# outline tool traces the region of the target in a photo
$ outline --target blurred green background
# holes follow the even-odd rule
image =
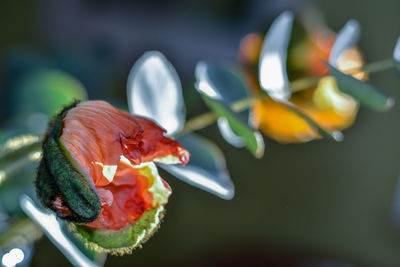
[[[345,138],[342,143],[321,140],[299,145],[283,145],[266,138],[266,153],[263,159],[257,161],[246,151],[230,147],[219,134],[216,125],[199,132],[218,143],[226,155],[228,167],[236,187],[236,194],[234,200],[226,201],[190,186],[164,173],[163,177],[171,186],[174,192],[167,207],[167,215],[158,233],[141,249],[128,256],[108,258],[106,266],[400,266],[400,190],[398,186],[400,155],[400,105],[396,104],[390,112],[382,113],[362,109],[355,124],[344,132]],[[291,9],[297,12],[311,3],[318,8],[332,29],[339,30],[348,19],[356,18],[362,26],[361,46],[367,62],[391,57],[395,42],[400,34],[400,0],[277,1],[227,1],[122,1],[19,1],[3,0],[0,4],[0,85],[0,138],[28,131],[41,131],[27,124],[28,112],[35,110],[45,113],[46,103],[56,103],[38,96],[30,86],[32,79],[40,79],[45,71],[57,70],[72,77],[74,86],[80,86],[74,78],[87,88],[89,99],[104,99],[122,107],[126,105],[125,84],[129,69],[137,58],[147,50],[156,49],[162,51],[176,67],[184,86],[184,95],[190,101],[189,117],[205,110],[193,93],[193,70],[197,61],[210,59],[235,62],[240,40],[246,33],[256,30],[266,30],[273,18],[285,9]],[[69,266],[68,260],[44,237],[36,246],[31,266]],[[400,103],[400,78],[393,70],[371,76],[372,83],[389,93]],[[46,118],[36,117],[35,127]]]

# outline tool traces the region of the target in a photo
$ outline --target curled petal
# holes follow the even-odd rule
[[[189,153],[175,141],[164,136],[164,130],[159,127],[153,122],[147,119],[139,117],[135,117],[128,113],[119,110],[107,103],[102,101],[87,101],[79,104],[68,112],[64,120],[64,126],[61,141],[72,158],[86,175],[92,178],[95,186],[103,186],[112,182],[117,167],[121,159],[121,156],[125,156],[133,165],[138,165],[144,162],[148,162],[169,156],[174,158],[178,162],[184,164],[188,161]]]

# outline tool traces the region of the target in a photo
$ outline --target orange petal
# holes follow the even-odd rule
[[[320,137],[304,120],[294,113],[290,111],[283,105],[274,101],[269,98],[260,101],[254,106],[253,113],[253,118],[255,126],[260,128],[260,130],[268,136],[280,142],[287,143],[299,143],[309,141]],[[294,103],[298,105],[300,109],[313,119],[320,125],[326,129],[331,131],[344,129],[348,127],[353,123],[356,116],[356,109],[350,110],[348,112],[339,114],[332,109],[318,109],[311,103],[303,102],[296,99],[291,99]]]
[[[88,177],[92,178],[95,185],[108,185],[111,181],[103,174],[106,167],[114,168],[114,172],[123,154],[129,160],[135,165],[170,155],[175,156],[182,164],[186,164],[189,157],[189,153],[175,141],[164,136],[164,130],[151,121],[147,119],[139,117],[135,117],[128,113],[117,109],[103,101],[88,101],[79,103],[76,107],[69,110],[64,120],[64,126],[61,138],[62,142],[69,153],[78,166]]]
[[[306,122],[297,115],[290,111],[283,105],[273,101],[270,97],[257,102],[253,109],[253,120],[254,126],[259,128],[266,135],[280,142],[289,143],[301,143],[321,137]],[[290,100],[298,106],[304,112],[320,125],[329,131],[342,130],[350,126],[355,120],[358,109],[358,104],[349,96],[341,98],[347,98],[347,105],[343,107],[334,106],[341,104],[331,95],[325,95],[326,98],[321,100],[321,95],[328,92],[323,87],[328,85],[321,83],[327,81],[322,81],[317,87],[319,90],[315,96],[315,88],[309,88],[303,91],[295,93]],[[302,53],[297,53],[297,58],[291,59],[294,60],[302,58],[306,63],[304,65],[305,71],[313,75],[318,76],[326,75],[329,72],[323,62],[328,61],[330,52],[335,39],[335,35],[327,31],[313,32],[304,43],[306,47],[301,49]],[[364,62],[360,51],[356,48],[350,48],[342,54],[338,61],[338,68],[342,71],[361,67]],[[361,79],[366,79],[365,73],[358,73],[355,77]],[[320,105],[324,101],[324,105]]]
[[[152,207],[152,203],[153,195],[148,191],[149,185],[150,187],[147,177],[140,175],[138,170],[127,164],[120,162],[113,182],[103,187],[95,187],[99,193],[103,191],[112,192],[112,197],[111,202],[102,202],[102,210],[98,219],[85,225],[90,227],[114,230],[119,230],[130,224],[134,224],[141,216],[146,211]]]

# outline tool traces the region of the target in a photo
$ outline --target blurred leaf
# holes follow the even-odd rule
[[[17,113],[13,120],[18,126],[25,129],[25,132],[29,132],[37,134],[43,134],[45,131],[47,126],[48,118],[52,116],[64,106],[69,104],[75,100],[86,100],[87,96],[86,92],[82,84],[72,76],[64,72],[56,70],[40,70],[27,75],[22,81],[20,86],[16,88],[19,94],[15,94],[16,108]]]
[[[261,134],[257,131],[250,129],[247,123],[243,122],[237,114],[232,111],[229,107],[223,104],[218,102],[203,94],[202,96],[207,105],[215,112],[218,116],[226,118],[228,121],[230,126],[236,135],[240,136],[244,143],[246,147],[256,158],[260,158],[263,156],[265,147],[264,146],[264,142]]]
[[[384,93],[375,88],[371,85],[365,82],[359,80],[355,78],[350,75],[345,74],[341,72],[330,64],[328,64],[329,69],[332,76],[336,79],[338,87],[342,92],[347,94],[351,96],[365,106],[379,111],[383,111],[387,110],[393,106],[394,102],[393,98],[389,97]]]
[[[21,207],[27,216],[39,225],[42,230],[46,235],[52,242],[66,257],[74,266],[79,266],[96,267],[103,266],[105,259],[106,255],[102,253],[93,254],[93,252],[88,253],[88,252],[84,250],[80,250],[72,240],[68,236],[64,231],[64,227],[57,219],[54,214],[43,211],[32,199],[25,195],[21,197],[20,202]],[[94,257],[92,258],[87,256],[89,255]]]
[[[211,98],[229,106],[239,100],[244,99],[249,97],[248,91],[244,82],[237,72],[234,69],[224,65],[207,62],[201,62],[196,65],[195,73],[196,79],[196,89]],[[227,142],[236,147],[243,147],[246,145],[241,138],[235,134],[228,122],[225,118],[218,118],[218,126],[221,134]],[[243,117],[243,122],[249,119],[249,111],[248,109],[242,112],[237,115]]]
[[[400,71],[400,36],[397,40],[393,53],[393,59],[394,59],[397,70]]]
[[[37,136],[31,136],[22,136],[11,139],[6,142],[0,149],[0,185],[7,177],[12,175],[13,172],[18,171],[26,165],[33,161],[37,161],[40,157],[41,145],[41,139]]]
[[[11,157],[15,159],[14,155],[22,155],[26,154],[26,153],[39,148],[40,149],[41,144],[41,140],[39,136],[29,135],[24,135],[16,137],[10,139],[6,142],[0,146],[0,159],[4,160],[4,158]]]
[[[24,114],[39,113],[49,116],[54,115],[59,109],[77,99],[80,100],[87,100],[87,95],[84,86],[72,76],[62,71],[56,70],[44,70],[35,72],[27,77],[23,82],[20,88],[19,87],[20,92],[17,99],[19,108]]]
[[[14,220],[12,224],[9,229],[0,235],[0,250],[10,249],[15,247],[24,246],[33,243],[38,240],[42,237],[43,233],[39,227],[33,222],[29,218],[23,217],[25,218]]]
[[[238,148],[241,148],[245,146],[245,144],[242,138],[235,133],[230,125],[228,120],[224,117],[219,117],[217,121],[217,125],[222,137],[231,145]]]
[[[152,51],[146,53],[135,63],[130,72],[127,84],[127,92],[129,109],[132,114],[143,116],[155,121],[161,126],[166,129],[168,135],[172,135],[183,128],[185,121],[185,107],[182,94],[182,89],[179,77],[171,63],[158,51]]]
[[[188,134],[177,139],[177,141],[190,151],[191,155],[189,163],[184,166],[159,164],[159,166],[183,181],[227,200],[232,199],[234,195],[234,186],[226,166],[225,158],[218,146],[209,140],[194,134]]]
[[[344,51],[356,45],[359,39],[360,35],[361,29],[360,25],[357,20],[352,19],[348,21],[345,25],[339,32],[336,37],[336,39],[332,47],[329,58],[329,62],[332,66],[336,66],[336,63]]]
[[[287,73],[287,65],[286,67],[288,45],[290,40],[291,32],[293,21],[293,14],[289,11],[285,11],[279,16],[274,21],[266,35],[261,52],[259,62],[259,80],[261,88],[270,95],[270,97],[276,100],[288,100],[291,95]]]
[[[238,71],[233,68],[226,65],[216,63],[208,62],[199,62],[196,66],[195,72],[196,82],[196,86],[199,91],[211,98],[220,101],[227,105],[230,105],[237,101],[248,97],[249,93],[245,83],[239,75]]]

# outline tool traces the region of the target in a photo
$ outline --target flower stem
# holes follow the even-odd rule
[[[362,72],[368,73],[368,74],[372,73],[386,70],[395,67],[395,63],[393,59],[389,57],[389,59],[382,60],[366,64],[361,68],[357,68],[351,69],[344,71],[343,72],[347,74],[356,74]],[[291,83],[290,87],[292,92],[297,92],[308,88],[315,85],[319,82],[320,79],[330,76],[331,75],[324,75],[326,76],[316,77],[307,77],[299,79]]]
[[[211,112],[207,112],[196,117],[186,122],[184,129],[176,136],[181,136],[188,133],[195,131],[200,130],[214,123],[218,118],[215,113]],[[344,73],[349,74],[355,74],[360,72],[373,73],[382,71],[390,69],[395,67],[394,59],[390,58],[366,64],[360,68],[352,69],[344,71]],[[296,80],[290,83],[290,88],[293,93],[307,89],[317,84],[321,79],[325,77],[329,77],[331,75],[327,75],[319,77],[308,77]],[[239,100],[231,104],[230,108],[236,112],[240,112],[247,109],[253,105],[256,101],[264,98],[269,96],[264,92]]]
[[[186,122],[186,123],[183,129],[175,136],[178,137],[187,134],[194,131],[202,129],[210,125],[216,121],[218,117],[217,116],[214,112],[208,112],[203,114],[202,114]]]

